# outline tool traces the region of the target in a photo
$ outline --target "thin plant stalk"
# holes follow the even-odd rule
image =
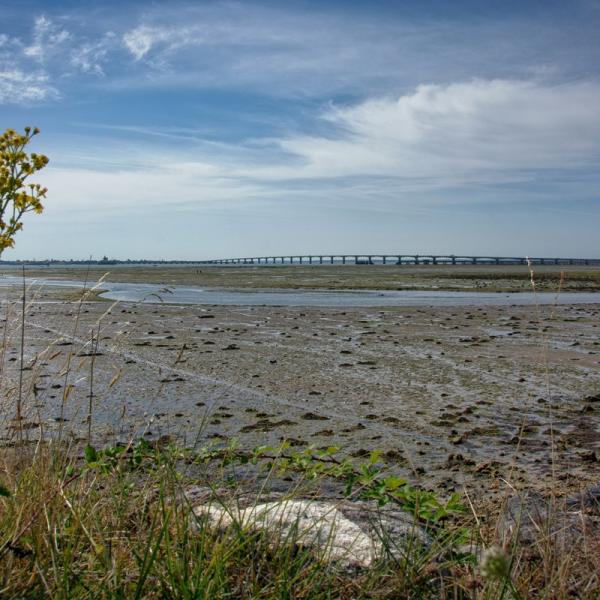
[[[95,357],[97,352],[99,340],[99,329],[95,336],[94,329],[92,329],[91,336],[91,352],[90,375],[90,385],[87,420],[88,426],[88,445],[91,446],[91,436],[92,424],[94,388],[94,373]]]
[[[63,426],[64,420],[64,414],[68,391],[68,380],[69,378],[71,361],[73,353],[70,349],[67,354],[67,358],[65,370],[65,375],[63,385],[63,392],[61,402],[59,426],[59,440],[62,439]],[[83,301],[86,293],[90,266],[88,262],[85,276],[82,294],[79,300],[75,319],[72,337],[74,340],[77,334]]]
[[[24,355],[25,333],[25,321],[26,299],[25,265],[22,266],[22,300],[21,323],[21,336],[20,357],[19,386],[17,398],[16,415],[19,442],[22,442],[23,435],[22,422],[22,397],[23,383]]]

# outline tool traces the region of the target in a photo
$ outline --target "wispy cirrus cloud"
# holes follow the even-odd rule
[[[5,52],[7,65],[26,71],[31,64],[42,69],[55,88],[94,85],[94,76],[103,77],[103,86],[118,89],[241,89],[275,97],[327,97],[349,94],[358,98],[406,91],[420,84],[431,82],[445,84],[474,77],[507,79],[539,77],[560,81],[566,71],[586,78],[600,60],[600,47],[589,42],[596,34],[593,17],[589,23],[579,23],[577,37],[543,19],[506,19],[410,17],[393,19],[377,11],[334,11],[324,8],[308,11],[294,5],[282,7],[257,3],[213,2],[200,4],[154,5],[142,6],[135,4],[121,6],[116,20],[114,7],[96,8],[93,17],[87,17],[85,7],[65,12],[49,11],[34,16],[29,35],[24,31]]]
[[[485,204],[490,198],[497,200],[499,186],[518,185],[526,189],[532,182],[558,177],[564,181],[587,174],[585,184],[588,193],[600,190],[600,177],[588,174],[600,159],[600,83],[592,81],[555,85],[509,80],[474,80],[444,86],[427,84],[397,98],[383,97],[344,106],[332,106],[319,116],[333,127],[334,132],[326,136],[293,135],[279,138],[260,138],[233,144],[204,140],[188,131],[135,128],[116,129],[117,134],[135,133],[143,137],[137,144],[116,142],[104,146],[105,155],[92,152],[77,168],[57,169],[52,185],[71,206],[81,203],[82,194],[91,200],[91,206],[116,207],[134,206],[142,194],[145,205],[231,205],[306,196],[317,191],[344,205],[350,198],[369,197],[370,202],[393,203],[396,208],[412,201],[411,194],[426,194],[434,204],[447,202],[449,196],[441,190],[478,188],[474,203]],[[545,203],[564,202],[565,186],[554,180],[553,191],[545,192]],[[85,194],[70,188],[77,172],[85,187]],[[110,188],[111,202],[97,200]],[[581,189],[571,183],[571,194],[578,195]],[[93,165],[107,165],[97,170]]]
[[[111,31],[107,31],[99,40],[90,42],[84,41],[73,47],[70,53],[70,65],[80,72],[97,75],[102,77],[106,77],[105,64],[109,59],[111,53],[117,44],[117,35]]]
[[[0,103],[38,102],[57,99],[59,96],[59,92],[54,86],[50,84],[48,76],[43,72],[26,73],[22,70],[17,68],[0,70]]]
[[[33,39],[31,44],[24,47],[23,52],[24,55],[42,64],[53,54],[59,53],[72,36],[68,31],[42,14],[35,19],[33,33]]]
[[[46,67],[46,62],[53,59],[65,50],[71,36],[66,30],[57,26],[50,20],[42,16],[36,18],[33,27],[32,38],[29,43],[22,39],[5,33],[0,35],[0,104],[41,103],[58,99],[60,95],[57,85],[52,81],[52,77]]]
[[[528,20],[479,18],[468,15],[459,20],[430,17],[391,19],[375,10],[366,12],[286,9],[254,3],[218,2],[184,7],[176,11],[157,5],[148,9],[139,22],[122,34],[123,44],[138,67],[129,83],[138,85],[229,88],[233,87],[258,88],[267,93],[278,95],[308,95],[351,93],[361,96],[403,91],[424,82],[448,83],[472,77],[505,79],[539,77],[559,80],[567,71],[584,76],[595,71],[600,52],[597,44],[589,43],[596,36],[592,18],[585,24],[579,22],[577,37],[541,18]]]
[[[169,42],[171,46],[177,39],[181,40],[181,36],[187,32],[180,30],[171,30],[164,28],[145,25],[140,25],[125,33],[122,38],[125,46],[137,62],[147,55],[157,43],[164,42]]]

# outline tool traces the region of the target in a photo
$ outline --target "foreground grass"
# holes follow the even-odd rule
[[[419,570],[423,557],[415,555],[400,568],[382,564],[380,568],[351,577],[316,561],[291,538],[277,542],[241,527],[218,533],[209,529],[194,516],[182,493],[182,480],[175,461],[183,455],[173,449],[155,450],[146,445],[137,446],[110,460],[98,460],[95,456],[79,467],[56,448],[41,446],[27,453],[5,452],[3,464],[4,494],[0,523],[0,597],[118,598],[324,598],[389,596],[399,590],[427,591],[431,574],[423,569]],[[218,474],[204,483],[220,491],[215,502],[237,491],[218,468]]]
[[[375,456],[364,465],[347,465],[307,454],[269,459],[260,479],[263,490],[273,474],[296,473],[292,496],[316,491],[323,477],[352,478],[362,496],[401,503],[428,530],[434,542],[426,549],[415,547],[402,560],[384,559],[371,569],[345,572],[320,562],[292,536],[278,541],[241,525],[217,532],[195,517],[183,493],[185,482],[180,465],[193,462],[204,466],[202,481],[215,505],[223,506],[242,491],[231,465],[252,462],[253,456],[211,454],[138,443],[102,454],[88,449],[84,457],[55,444],[3,449],[0,464],[0,598],[441,598],[597,597],[597,558],[579,552],[561,556],[549,550],[535,553],[510,544],[500,551],[499,561],[481,570],[476,556],[456,546],[470,540],[481,547],[494,544],[493,527],[481,527],[481,517],[461,513],[455,498],[452,504],[415,489],[378,470]],[[264,450],[253,457],[268,458]]]

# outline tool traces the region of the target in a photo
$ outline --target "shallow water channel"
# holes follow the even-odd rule
[[[343,307],[445,306],[490,306],[572,304],[600,304],[600,293],[592,292],[534,293],[530,292],[508,293],[495,292],[421,291],[406,290],[402,291],[338,291],[316,290],[312,291],[286,290],[242,290],[158,285],[154,284],[126,283],[103,281],[100,287],[102,297],[111,300],[162,304],[274,306]],[[42,279],[26,279],[26,285],[56,287],[84,287],[81,281]],[[0,286],[14,286],[22,283],[20,277],[6,276],[0,279]]]

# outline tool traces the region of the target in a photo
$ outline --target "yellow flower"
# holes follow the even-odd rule
[[[42,213],[43,209],[40,199],[46,197],[47,189],[33,183],[25,183],[27,178],[47,165],[49,161],[46,156],[35,153],[28,154],[25,149],[31,139],[39,133],[39,129],[26,126],[24,135],[20,135],[15,130],[8,128],[0,137],[0,256],[4,249],[14,245],[14,236],[23,226],[21,219],[26,212]],[[11,215],[7,223],[3,217]]]

